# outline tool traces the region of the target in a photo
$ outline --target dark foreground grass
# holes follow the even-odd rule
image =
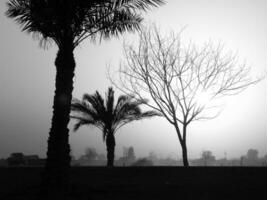
[[[82,199],[87,200],[96,199],[119,200],[136,199],[134,200],[144,199],[148,200],[161,199],[167,200],[172,199],[222,199],[267,199],[267,168],[255,167],[192,167],[188,168],[178,167],[116,167],[112,168],[100,167],[73,167],[71,170],[71,199]],[[38,186],[40,183],[40,175],[43,169],[34,167],[20,167],[16,168],[0,168],[0,199],[6,200],[11,199],[34,199],[38,198]]]

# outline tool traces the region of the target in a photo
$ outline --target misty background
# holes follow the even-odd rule
[[[6,8],[4,0],[0,4],[0,106],[0,157],[6,157],[13,152],[22,152],[26,154],[37,154],[45,158],[48,133],[50,126],[52,114],[52,102],[54,94],[55,72],[54,61],[57,50],[53,45],[46,50],[38,47],[38,41],[25,33],[21,33],[20,28],[4,15]],[[208,41],[222,41],[226,48],[238,53],[240,61],[245,60],[252,68],[253,74],[260,74],[266,72],[267,68],[266,54],[267,50],[267,25],[266,20],[267,1],[261,0],[166,0],[166,5],[153,10],[144,16],[147,22],[156,22],[164,33],[171,30],[178,32],[185,27],[182,37],[185,41],[191,39],[198,44]],[[188,131],[188,158],[198,158],[203,150],[211,150],[217,158],[224,157],[226,151],[228,157],[239,157],[247,152],[251,148],[258,149],[260,157],[267,154],[267,126],[266,122],[267,116],[267,96],[265,92],[267,87],[267,80],[265,79],[258,84],[252,86],[237,96],[226,98],[224,109],[220,116],[212,120],[192,123]],[[73,96],[80,99],[85,92],[91,94],[98,90],[103,94],[110,85],[107,76],[107,65],[111,65],[113,71],[119,68],[118,64],[123,57],[122,50],[122,38],[93,44],[88,40],[75,50],[76,68]],[[162,157],[168,156],[181,158],[181,152],[175,131],[165,118],[155,118],[129,124],[118,131],[116,138],[116,154],[118,158],[122,153],[123,146],[133,146],[137,157],[145,156],[151,151]],[[70,132],[70,142],[73,156],[78,156],[84,153],[85,147],[93,147],[99,152],[104,153],[106,148],[102,140],[102,133],[98,130],[91,127],[83,127],[74,134],[72,130],[73,121],[69,124]],[[135,37],[131,34],[125,34],[123,38],[131,40]],[[119,96],[120,92],[115,89],[115,98]]]

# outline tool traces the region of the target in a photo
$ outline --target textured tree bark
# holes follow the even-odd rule
[[[73,83],[74,72],[75,66],[75,62],[73,52],[73,46],[72,42],[65,42],[65,44],[59,48],[55,62],[56,68],[56,78],[55,87],[56,85],[53,107],[52,125],[49,133],[48,144],[47,157],[43,182],[47,193],[49,195],[59,196],[66,195],[69,185],[69,175],[70,163],[71,159],[70,156],[69,133],[69,129],[67,128],[70,118],[69,116],[72,97]]]
[[[109,167],[113,167],[114,165],[114,159],[115,155],[114,157],[115,147],[115,138],[113,133],[109,133],[111,134],[108,134],[106,139],[107,155],[107,166]]]

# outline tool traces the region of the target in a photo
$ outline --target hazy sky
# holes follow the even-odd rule
[[[54,61],[57,49],[54,45],[47,50],[39,48],[38,41],[34,41],[31,36],[21,32],[19,26],[4,16],[6,0],[1,0],[0,5],[0,152],[0,157],[6,157],[13,152],[23,152],[27,154],[38,154],[44,158],[46,152],[48,132],[50,127],[54,89],[55,72]],[[153,10],[145,16],[146,21],[154,22],[164,30],[180,31],[182,27],[187,27],[183,34],[185,39],[191,39],[199,44],[210,39],[214,41],[221,41],[225,43],[227,49],[237,50],[241,61],[245,60],[253,67],[253,73],[264,73],[267,69],[267,22],[267,0],[166,0],[167,4],[159,8]],[[195,123],[188,127],[188,149],[190,158],[198,158],[203,150],[211,150],[217,158],[223,157],[226,151],[228,157],[237,157],[246,153],[249,148],[255,148],[259,150],[261,156],[267,153],[267,96],[265,92],[267,87],[267,79],[251,87],[239,95],[229,98],[222,113],[218,118],[208,121]],[[97,90],[104,93],[110,84],[106,76],[106,65],[110,63],[115,71],[122,56],[122,38],[109,41],[104,41],[101,45],[92,43],[88,40],[75,50],[75,57],[77,66],[74,84],[74,97],[80,98],[85,92],[93,93]],[[122,128],[116,135],[116,156],[122,155],[122,146],[133,146],[137,156],[145,156],[152,150],[161,156],[181,157],[181,151],[177,136],[174,129],[164,118],[135,122]],[[105,153],[106,148],[102,140],[102,135],[98,130],[88,127],[84,127],[74,133],[70,131],[70,143],[75,156],[81,155],[86,147],[94,147],[100,152]],[[73,123],[69,124],[72,131]],[[117,90],[116,96],[120,93]]]

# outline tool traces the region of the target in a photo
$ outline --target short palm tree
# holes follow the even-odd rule
[[[126,124],[136,120],[140,120],[145,118],[149,118],[155,116],[160,116],[160,114],[154,111],[150,111],[142,112],[140,108],[142,104],[147,103],[143,100],[137,100],[130,96],[122,95],[118,98],[116,105],[114,105],[114,90],[110,87],[107,92],[105,102],[100,94],[96,91],[94,95],[84,94],[82,100],[74,99],[71,106],[71,110],[76,114],[70,117],[77,120],[77,122],[74,126],[74,131],[78,130],[80,126],[85,125],[95,126],[101,130],[103,134],[103,138],[106,143],[107,155],[107,166],[113,166],[114,159],[115,143],[115,134],[117,130]]]
[[[7,4],[8,9],[6,13],[7,16],[16,20],[22,26],[22,30],[39,37],[41,43],[48,41],[54,42],[58,47],[58,53],[55,61],[56,73],[55,94],[53,104],[53,113],[51,129],[49,133],[48,144],[46,168],[46,173],[44,177],[44,181],[49,188],[56,188],[56,192],[64,192],[68,185],[68,181],[70,164],[70,149],[68,140],[69,132],[68,127],[70,108],[72,96],[74,71],[75,68],[74,49],[83,41],[87,38],[95,39],[98,35],[101,38],[109,38],[114,35],[117,36],[126,31],[133,31],[139,28],[143,14],[137,11],[145,11],[151,7],[160,5],[164,1],[160,0],[9,0]]]

